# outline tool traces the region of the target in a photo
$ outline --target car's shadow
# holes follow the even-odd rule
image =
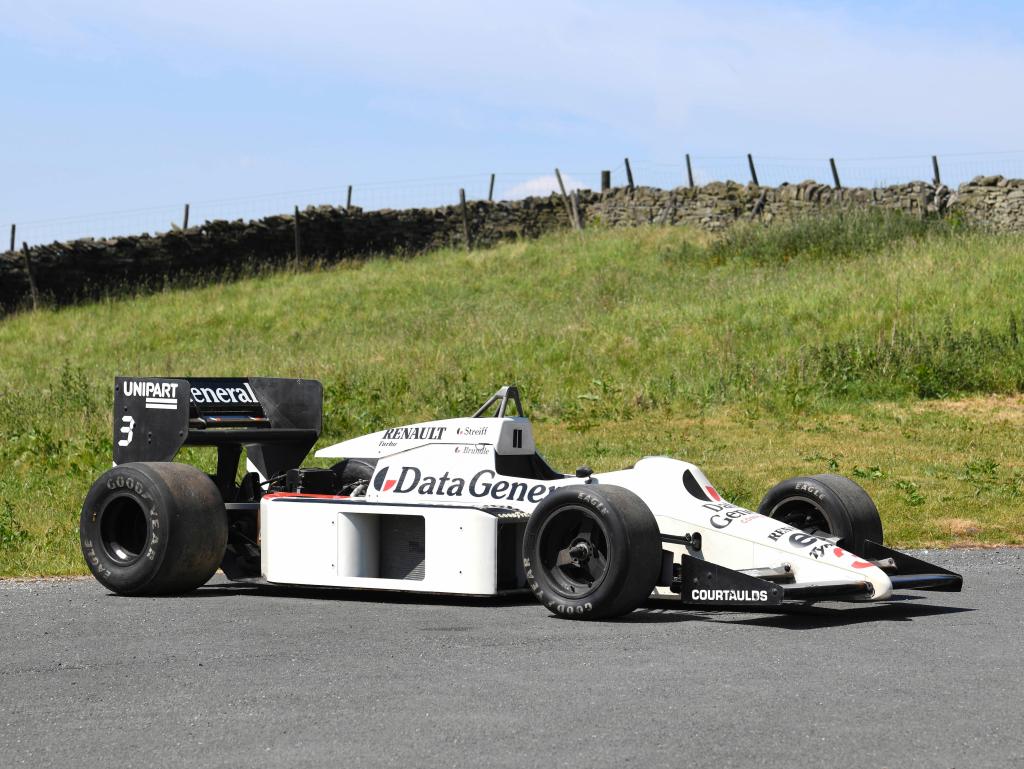
[[[499,596],[468,596],[396,592],[353,588],[297,586],[234,583],[208,584],[188,594],[188,598],[208,598],[238,596],[280,597],[313,600],[385,604],[438,605],[494,607],[537,604],[531,593],[525,591]]]
[[[792,603],[770,608],[756,607],[703,607],[683,606],[666,599],[652,599],[642,607],[623,617],[601,621],[619,624],[646,624],[692,622],[710,622],[780,628],[791,630],[807,630],[872,622],[907,622],[922,617],[975,611],[969,607],[932,604],[925,595],[903,595],[878,603],[847,603],[825,602],[813,604]],[[250,584],[225,582],[209,584],[188,595],[188,599],[239,596],[277,597],[307,600],[336,601],[396,605],[436,605],[472,607],[508,607],[537,604],[532,595],[528,592],[492,597],[456,596],[362,590],[356,589]],[[548,615],[551,620],[568,620],[554,615]]]
[[[781,628],[791,630],[809,630],[872,622],[908,622],[920,617],[975,611],[974,608],[923,603],[928,598],[914,595],[902,597],[879,603],[842,604],[834,602],[824,602],[816,604],[788,604],[769,608],[753,607],[726,607],[714,608],[673,606],[662,601],[652,601],[628,615],[611,621],[618,623],[650,623],[698,621]]]

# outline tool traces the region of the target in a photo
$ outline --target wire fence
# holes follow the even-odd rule
[[[366,210],[425,208],[458,204],[460,189],[464,189],[468,200],[516,200],[535,195],[544,196],[559,190],[554,169],[531,172],[504,172],[376,182],[286,191],[245,197],[190,201],[179,204],[11,223],[10,242],[0,244],[0,249],[79,239],[162,233],[178,227],[193,226],[215,220],[251,220],[287,213],[313,205],[353,206]],[[703,185],[713,181],[733,180],[744,184],[756,178],[759,184],[769,186],[813,180],[848,187],[879,187],[919,180],[932,182],[937,165],[942,183],[952,188],[979,175],[997,175],[1024,179],[1024,151],[992,153],[908,156],[863,158],[796,158],[765,156],[684,156],[670,161],[624,159],[604,170],[561,169],[565,189],[601,189],[603,173],[608,173],[612,187],[628,186],[630,175],[634,185],[669,189],[691,184]],[[829,160],[835,163],[835,177]]]
[[[752,180],[750,164],[752,159],[759,184],[769,186],[812,180],[830,185],[834,183],[830,160],[834,161],[841,185],[845,187],[882,187],[914,181],[934,181],[933,156],[802,158],[766,156],[756,156],[750,159],[745,156],[691,156],[690,161],[694,184],[702,185],[715,181],[733,180],[744,184]],[[1010,178],[1024,178],[1024,151],[998,153],[958,154],[935,156],[942,183],[953,188],[978,176],[1001,175]],[[687,185],[689,181],[684,157],[683,162],[631,162],[636,184],[668,188]]]

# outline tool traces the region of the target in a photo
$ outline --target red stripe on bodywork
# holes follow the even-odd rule
[[[345,495],[316,494],[310,493],[286,492],[273,492],[264,495],[261,499],[294,498],[315,498],[338,499],[349,499],[349,496]]]
[[[388,480],[384,482],[383,491],[388,491],[395,486],[397,480]]]
[[[706,489],[714,501],[721,501],[721,497],[711,485],[706,485]]]

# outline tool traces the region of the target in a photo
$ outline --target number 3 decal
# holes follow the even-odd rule
[[[124,424],[120,429],[120,432],[126,436],[126,437],[118,441],[118,446],[123,447],[127,447],[132,442],[133,436],[133,429],[135,425],[135,421],[133,417],[129,415],[126,415],[121,418]]]

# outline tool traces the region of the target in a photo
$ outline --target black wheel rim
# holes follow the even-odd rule
[[[790,497],[776,504],[769,513],[769,517],[813,535],[833,536],[831,527],[822,507],[817,502],[801,497]]]
[[[109,559],[122,566],[129,566],[141,557],[148,538],[148,523],[146,514],[139,502],[131,496],[121,495],[110,500],[103,509],[99,517],[100,539],[103,550]]]
[[[582,599],[594,592],[604,580],[608,571],[610,551],[609,537],[602,521],[592,510],[581,506],[569,505],[556,510],[544,524],[538,536],[538,547],[541,565],[554,591],[567,599]]]

